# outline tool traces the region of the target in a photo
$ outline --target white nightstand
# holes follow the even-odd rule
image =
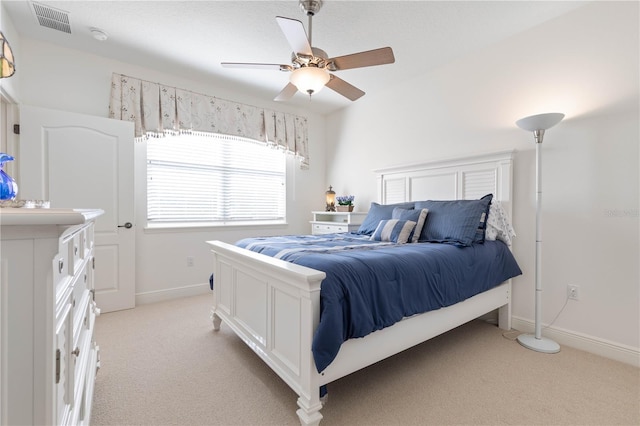
[[[333,233],[352,232],[357,231],[368,213],[366,212],[337,212],[313,211],[313,220],[310,222],[312,226],[311,228],[313,236],[314,235]]]

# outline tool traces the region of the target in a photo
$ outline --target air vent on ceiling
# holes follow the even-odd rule
[[[38,21],[41,26],[64,32],[71,34],[71,29],[69,21],[69,16],[68,12],[38,3],[31,1],[32,9]]]

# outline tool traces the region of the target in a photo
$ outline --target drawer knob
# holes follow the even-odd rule
[[[75,357],[79,356],[80,352],[80,351],[79,347],[76,347],[71,353],[71,354],[77,356]]]
[[[60,259],[58,263],[58,267],[59,273],[63,273],[62,272],[64,268],[64,259]]]
[[[78,253],[78,247],[76,246],[74,246],[74,255],[77,255]]]

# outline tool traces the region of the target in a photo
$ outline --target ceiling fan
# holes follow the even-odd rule
[[[276,101],[285,101],[291,98],[298,90],[310,96],[322,89],[325,85],[336,92],[352,101],[358,99],[366,93],[329,72],[393,63],[395,59],[391,47],[386,47],[337,57],[329,58],[326,52],[311,45],[312,39],[312,18],[320,9],[322,5],[322,0],[300,0],[299,5],[308,17],[309,36],[308,37],[301,21],[285,17],[277,16],[276,20],[293,50],[290,64],[241,63],[221,62],[222,67],[237,68],[247,68],[284,71],[291,72],[290,81],[275,98]]]

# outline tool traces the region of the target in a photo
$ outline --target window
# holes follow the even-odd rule
[[[190,134],[160,138],[150,138],[147,142],[147,224],[178,224],[281,223],[285,220],[286,204],[286,161],[284,152],[267,146],[263,143],[242,138],[216,134],[199,135]]]

